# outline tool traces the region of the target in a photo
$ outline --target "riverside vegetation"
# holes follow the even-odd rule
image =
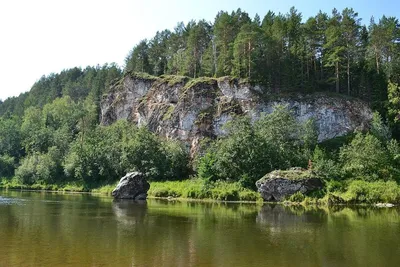
[[[156,197],[173,197],[203,199],[256,201],[261,198],[255,190],[255,181],[273,170],[300,167],[312,169],[325,182],[325,189],[308,196],[297,194],[291,197],[290,201],[311,203],[332,201],[350,203],[400,202],[400,146],[398,142],[400,109],[400,29],[398,19],[384,16],[377,23],[372,19],[369,27],[362,26],[356,12],[347,8],[341,12],[334,10],[330,16],[322,12],[302,23],[301,13],[293,8],[286,15],[269,12],[262,21],[258,15],[253,19],[240,9],[231,13],[219,12],[213,25],[204,21],[178,24],[174,32],[167,30],[160,32],[150,41],[143,40],[129,53],[123,70],[113,64],[82,69],[74,68],[43,77],[34,84],[30,92],[0,102],[0,174],[2,187],[57,190],[108,192],[127,171],[140,171],[148,177],[151,184],[149,195]],[[358,132],[317,144],[317,131],[312,120],[301,123],[295,120],[290,110],[280,107],[253,123],[247,116],[238,116],[225,126],[226,136],[204,141],[202,153],[191,159],[184,145],[176,141],[163,139],[146,129],[121,120],[109,126],[99,125],[100,103],[102,95],[107,93],[111,85],[117,82],[126,74],[133,72],[147,77],[160,76],[172,83],[186,80],[190,85],[207,81],[203,76],[216,77],[231,75],[259,84],[271,93],[294,92],[307,93],[316,91],[360,98],[376,110],[368,132]]]

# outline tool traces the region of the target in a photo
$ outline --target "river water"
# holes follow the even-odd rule
[[[239,266],[305,266],[309,267],[316,266],[400,266],[400,210],[396,208],[349,207],[322,208],[286,207],[279,205],[204,203],[151,200],[140,203],[129,201],[116,202],[108,197],[85,194],[72,194],[10,191],[0,191],[0,266],[161,266],[181,267],[202,266],[234,267]]]

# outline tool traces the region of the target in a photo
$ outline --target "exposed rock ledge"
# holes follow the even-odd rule
[[[286,198],[298,192],[305,194],[323,187],[322,181],[318,178],[315,175],[312,171],[304,170],[300,168],[293,168],[286,171],[277,170],[269,173],[255,183],[262,197],[266,201],[282,201]]]
[[[367,128],[373,113],[367,104],[359,100],[345,97],[341,95],[313,94],[306,95],[302,94],[282,95],[269,93],[260,86],[251,84],[245,81],[226,77],[216,79],[210,78],[200,78],[193,80],[183,76],[141,77],[133,73],[128,73],[111,87],[109,93],[103,97],[101,104],[101,124],[108,125],[119,119],[126,119],[140,125],[147,125],[151,131],[163,136],[184,141],[195,152],[200,140],[205,137],[216,137],[225,134],[222,126],[236,114],[248,114],[254,122],[263,114],[271,113],[277,105],[284,105],[288,107],[299,121],[304,121],[313,117],[319,130],[318,140],[321,141],[344,135],[358,129]]]
[[[112,196],[117,199],[124,199],[145,200],[147,197],[147,192],[151,185],[147,182],[142,174],[138,172],[132,172],[127,174],[121,179],[116,187],[112,192]]]

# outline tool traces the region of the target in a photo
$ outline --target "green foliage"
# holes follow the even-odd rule
[[[330,158],[328,153],[327,153],[318,146],[317,146],[314,151],[312,159],[312,168],[319,176],[324,178],[327,180],[337,180],[341,178],[341,169],[339,165],[334,159]]]
[[[377,203],[381,202],[390,203],[400,203],[400,186],[396,182],[392,181],[386,181],[368,182],[359,180],[350,182],[345,193],[341,194],[344,200],[348,202],[359,203]]]
[[[208,199],[224,201],[256,201],[260,200],[260,196],[258,192],[243,188],[239,183],[223,182],[225,181],[210,182],[199,179],[190,179],[192,180],[157,182],[151,182],[150,190],[148,191],[148,195],[154,197],[171,197],[178,198],[201,199]]]
[[[21,138],[20,123],[17,117],[3,118],[0,117],[0,155],[8,155],[17,159],[22,155]]]
[[[240,181],[243,186],[254,188],[255,181],[259,179],[265,174],[275,169],[286,169],[293,166],[301,166],[306,167],[309,157],[308,151],[312,148],[309,142],[303,142],[310,139],[306,135],[315,136],[315,134],[308,131],[303,131],[304,127],[293,118],[293,116],[286,108],[277,106],[274,112],[263,117],[253,124],[248,117],[239,117],[226,125],[226,130],[228,135],[217,140],[208,148],[204,156],[199,159],[198,170],[198,175],[201,179],[214,181],[219,180],[223,180]]]
[[[139,128],[125,121],[121,120],[109,127],[99,126],[85,135],[81,133],[78,137],[72,144],[69,152],[65,160],[64,169],[67,176],[71,177],[75,177],[82,181],[86,187],[90,188],[115,181],[129,171],[139,171],[145,174],[150,180],[181,179],[188,176],[188,158],[186,150],[177,143],[170,141],[162,141],[155,134],[151,133],[145,128]]]
[[[108,184],[110,185],[105,185],[98,188],[95,188],[91,190],[91,193],[99,194],[110,195],[112,194],[112,192],[115,188],[117,184]]]
[[[371,124],[370,130],[371,134],[375,136],[377,138],[382,142],[386,142],[390,140],[392,136],[391,135],[391,131],[387,124],[384,123],[382,118],[380,114],[378,112],[374,112],[373,114],[373,118]]]
[[[148,52],[149,48],[147,42],[147,40],[142,40],[138,45],[134,47],[125,61],[126,66],[125,67],[125,71],[130,72],[128,71],[152,73],[152,69],[149,61],[149,57]]]
[[[389,180],[389,179],[393,178],[393,173],[388,162],[390,162],[389,156],[385,148],[377,138],[370,134],[362,135],[364,134],[358,133],[350,144],[341,148],[340,153],[340,158],[339,160],[342,165],[342,170],[345,177],[355,177],[358,179],[369,181],[375,181],[379,179]]]
[[[294,194],[289,197],[289,201],[293,202],[300,203],[304,201],[305,197],[301,192],[298,192]]]
[[[344,192],[346,188],[346,187],[345,183],[334,180],[329,180],[331,181],[327,181],[326,188],[326,189],[328,193],[339,192]]]
[[[14,173],[15,165],[15,158],[8,155],[0,155],[0,177],[12,177]]]
[[[331,15],[321,12],[302,23],[302,14],[293,7],[285,14],[275,14],[269,11],[262,20],[258,15],[252,20],[246,12],[239,9],[230,13],[220,11],[212,24],[203,20],[178,24],[174,31],[166,30],[159,32],[149,41],[144,40],[134,47],[126,59],[124,74],[140,79],[155,81],[173,86],[179,83],[190,89],[200,85],[216,86],[218,77],[231,75],[264,85],[261,94],[273,97],[273,93],[292,92],[334,91],[362,98],[370,103],[373,108],[381,113],[374,113],[370,132],[366,134],[356,133],[323,142],[317,146],[317,134],[313,120],[302,123],[296,122],[291,114],[284,106],[254,122],[247,118],[237,118],[226,126],[227,135],[212,142],[196,163],[199,180],[183,189],[161,188],[156,195],[219,199],[223,200],[255,199],[257,193],[242,188],[254,188],[254,182],[266,173],[276,169],[287,169],[293,166],[307,167],[308,160],[312,159],[310,166],[318,175],[326,179],[328,192],[344,192],[348,184],[347,200],[354,201],[396,200],[396,192],[389,191],[388,186],[396,187],[393,182],[380,182],[384,180],[400,180],[400,146],[396,139],[399,135],[400,101],[400,35],[398,18],[383,16],[377,23],[372,19],[369,28],[361,27],[357,12],[348,8],[340,12],[334,8]],[[9,186],[21,187],[23,183],[39,189],[64,187],[70,190],[82,190],[114,182],[128,171],[139,170],[155,181],[182,179],[188,176],[190,167],[186,149],[181,144],[160,138],[143,128],[138,128],[122,121],[108,127],[99,126],[101,96],[122,84],[122,70],[114,64],[101,66],[69,69],[41,77],[28,92],[0,102],[0,176],[6,176]],[[173,109],[169,108],[164,115],[165,121],[172,115]],[[50,183],[59,184],[54,187]]]
[[[352,133],[342,136],[334,137],[334,138],[323,141],[318,144],[319,147],[329,155],[333,157],[337,154],[342,146],[347,145],[353,140],[356,134],[357,133]]]
[[[60,159],[60,154],[59,150],[55,147],[51,147],[47,153],[34,152],[23,159],[20,166],[16,169],[15,174],[16,177],[20,183],[31,185],[36,183],[37,184],[48,184],[55,183],[61,170]]]

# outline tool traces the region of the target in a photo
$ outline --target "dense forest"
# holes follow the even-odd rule
[[[302,14],[292,7],[287,14],[276,14],[270,11],[261,19],[257,14],[253,20],[248,14],[239,9],[231,13],[221,11],[217,15],[213,24],[205,21],[191,21],[187,24],[179,23],[173,32],[166,30],[159,32],[150,40],[144,40],[134,47],[126,60],[126,70],[149,73],[158,76],[164,74],[186,75],[193,78],[202,76],[215,77],[230,75],[242,78],[247,78],[259,84],[264,84],[268,90],[275,92],[286,90],[305,92],[325,90],[359,97],[372,103],[379,108],[387,98],[386,88],[388,80],[399,84],[400,74],[400,53],[399,49],[400,35],[399,22],[397,18],[384,16],[377,21],[372,17],[368,26],[362,25],[358,13],[348,7],[341,12],[334,9],[330,15],[321,11],[303,22]]]
[[[137,170],[143,172],[153,181],[179,180],[194,177],[204,182],[200,191],[183,196],[211,197],[206,191],[222,181],[234,183],[240,188],[254,189],[254,182],[269,171],[297,166],[306,167],[312,162],[314,171],[319,171],[326,181],[328,191],[346,193],[357,199],[359,191],[366,202],[368,192],[376,192],[370,199],[400,201],[400,188],[396,184],[400,179],[400,147],[396,139],[399,135],[400,103],[400,26],[397,18],[384,16],[377,21],[373,17],[365,27],[355,10],[347,8],[340,12],[334,8],[331,14],[321,12],[305,20],[294,7],[286,14],[276,14],[270,11],[262,19],[257,15],[252,19],[245,11],[219,12],[213,23],[202,20],[179,23],[173,31],[167,30],[159,32],[150,40],[142,40],[129,52],[123,70],[113,64],[94,67],[68,69],[56,74],[45,75],[35,83],[29,92],[0,101],[0,177],[2,186],[16,185],[43,186],[51,185],[80,187],[86,190],[113,183],[128,171]],[[133,72],[146,73],[152,75],[182,75],[190,78],[232,76],[262,85],[266,91],[277,94],[288,91],[304,93],[323,92],[347,95],[363,99],[376,111],[369,133],[358,133],[317,144],[316,139],[317,133],[312,121],[302,124],[294,120],[290,111],[280,108],[255,123],[244,117],[231,121],[226,127],[228,135],[208,142],[203,153],[194,159],[190,159],[184,146],[177,142],[160,138],[144,128],[139,128],[125,121],[120,121],[110,126],[99,125],[101,96],[107,93],[113,82]],[[389,197],[386,188],[393,188]],[[163,192],[160,196],[170,194]]]

